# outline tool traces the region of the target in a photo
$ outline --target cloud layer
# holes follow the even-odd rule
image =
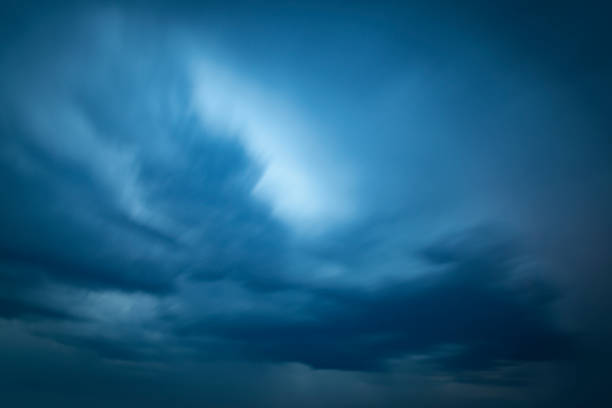
[[[551,69],[559,55],[530,59],[513,28],[504,28],[517,42],[483,40],[479,31],[498,32],[487,24],[470,26],[478,11],[458,11],[459,22],[451,22],[452,7],[438,15],[427,6],[401,11],[402,18],[363,4],[348,16],[335,8],[279,8],[280,17],[264,16],[263,10],[239,6],[233,18],[220,6],[157,4],[147,11],[136,2],[123,8],[66,5],[46,14],[34,7],[6,8],[3,35],[13,41],[0,51],[0,224],[0,324],[4,391],[15,406],[145,405],[296,406],[560,406],[590,397],[594,405],[606,401],[605,387],[595,381],[609,357],[605,344],[609,337],[607,287],[610,189],[602,106],[585,107],[575,100],[588,95],[597,100],[586,79],[575,89],[563,77],[578,72]],[[431,29],[433,20],[444,23],[439,31]],[[526,16],[540,16],[537,7]]]

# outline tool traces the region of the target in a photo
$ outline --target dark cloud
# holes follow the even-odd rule
[[[60,117],[49,119],[70,133],[73,120],[78,127],[84,124],[94,137],[82,144],[78,135],[59,136],[68,144],[75,142],[84,149],[62,151],[62,147],[42,141],[53,135],[25,131],[26,124],[9,126],[18,118],[7,117],[2,131],[5,154],[3,160],[4,199],[2,203],[3,231],[0,250],[3,262],[38,269],[66,283],[92,287],[102,287],[163,293],[172,292],[175,278],[181,274],[200,279],[216,279],[234,274],[237,279],[248,279],[248,275],[272,270],[283,238],[283,229],[271,218],[269,211],[250,197],[250,192],[258,178],[259,167],[236,141],[205,131],[193,114],[185,114],[189,101],[178,95],[179,112],[159,106],[167,116],[159,118],[149,101],[153,99],[164,101],[172,97],[163,89],[148,86],[148,79],[143,80],[129,69],[113,68],[102,84],[113,78],[128,85],[108,95],[104,86],[92,88],[90,81],[81,86],[82,77],[72,78],[74,88],[68,90],[80,103],[75,111],[63,109],[57,112]],[[129,113],[115,109],[119,104],[107,103],[114,98],[129,100]],[[269,262],[270,266],[259,272],[244,263],[262,266]],[[146,200],[147,209],[129,208],[140,205],[139,200]],[[179,237],[185,234],[193,235],[186,240]],[[133,212],[150,212],[140,217]],[[158,150],[165,142],[168,150]],[[249,257],[261,257],[256,261],[249,261]]]
[[[526,284],[514,281],[519,260],[515,251],[496,247],[488,234],[477,233],[452,246],[445,243],[428,248],[424,253],[440,269],[434,273],[375,289],[315,289],[312,303],[298,316],[260,316],[249,314],[221,319],[211,319],[184,328],[179,332],[184,335],[204,334],[220,336],[241,344],[247,358],[302,362],[317,368],[359,370],[381,369],[388,358],[427,354],[431,362],[450,372],[477,371],[529,361],[551,361],[571,358],[573,352],[570,337],[554,325],[549,315],[550,297],[548,288],[533,281]],[[452,351],[437,353],[445,347]]]
[[[0,314],[3,318],[14,319],[64,319],[73,318],[69,314],[61,310],[56,310],[43,306],[37,305],[18,299],[0,299]]]
[[[460,6],[450,2],[375,5],[364,2],[266,4],[176,1],[105,3],[7,1],[0,6],[0,240],[0,361],[0,390],[14,406],[204,406],[576,406],[601,406],[609,396],[606,377],[612,328],[609,322],[610,217],[609,56],[604,52],[608,34],[604,8],[545,2],[470,2]]]

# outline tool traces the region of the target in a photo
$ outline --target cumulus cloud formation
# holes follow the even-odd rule
[[[0,50],[0,353],[0,389],[12,406],[169,406],[548,406],[603,405],[609,397],[603,375],[609,356],[608,302],[610,173],[604,93],[609,63],[589,41],[600,41],[599,20],[587,9],[578,20],[561,5],[558,14],[537,6],[461,7],[341,5],[236,5],[232,11],[219,4],[128,2],[120,7],[99,3],[18,6],[10,2],[1,7],[5,45]],[[513,25],[497,23],[502,15],[514,15],[518,26],[530,28],[543,44],[525,45],[522,31]],[[554,18],[563,29],[553,33],[543,23]],[[584,29],[571,43],[568,37],[573,28]],[[567,45],[563,54],[549,48]]]

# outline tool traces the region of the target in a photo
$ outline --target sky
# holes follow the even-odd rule
[[[612,402],[609,368],[612,363],[612,250],[612,61],[609,7],[602,2],[524,1],[305,2],[211,1],[7,1],[0,6],[0,394],[6,407],[444,407],[608,407]]]

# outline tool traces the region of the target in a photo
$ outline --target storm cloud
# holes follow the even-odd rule
[[[119,5],[102,2],[55,4],[7,3],[1,7],[0,92],[0,387],[10,406],[205,406],[576,406],[604,406],[609,399],[604,372],[610,359],[609,291],[611,182],[608,101],[610,59],[603,50],[609,33],[596,6],[513,2],[508,4],[369,5],[365,3],[234,5],[134,1]]]

